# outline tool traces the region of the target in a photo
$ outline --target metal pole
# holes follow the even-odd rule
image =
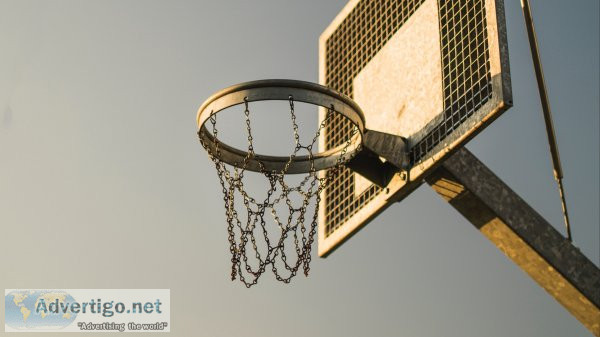
[[[563,175],[562,170],[557,142],[554,129],[550,106],[545,83],[535,30],[529,2],[529,0],[521,0],[522,6],[533,62],[541,103],[552,160],[553,166],[554,177],[557,182],[562,206],[563,215],[567,233],[568,240],[572,242],[572,238],[564,188],[562,182]]]
[[[432,188],[510,259],[560,303],[596,336],[600,337],[600,269],[530,206],[487,167],[465,148],[461,148],[425,179]]]

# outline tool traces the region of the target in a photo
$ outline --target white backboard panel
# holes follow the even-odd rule
[[[359,0],[349,2],[321,36],[319,43],[319,68],[320,83],[352,97],[364,111],[367,129],[403,136],[408,140],[410,166],[407,176],[397,174],[386,188],[380,188],[347,168],[324,193],[321,203],[319,218],[319,256],[325,256],[392,203],[402,199],[422,183],[423,178],[435,168],[439,163],[512,105],[503,5],[502,0]],[[327,125],[320,139],[320,148],[330,148],[338,145],[350,130],[350,125],[340,117]]]

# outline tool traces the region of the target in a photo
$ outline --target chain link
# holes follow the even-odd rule
[[[201,136],[199,141],[207,151],[216,168],[223,194],[232,267],[231,272],[231,280],[238,278],[248,287],[254,286],[269,265],[277,280],[288,284],[301,268],[306,277],[310,272],[311,248],[315,239],[321,198],[321,194],[339,173],[342,165],[350,159],[345,156],[358,130],[354,128],[333,168],[320,177],[315,169],[313,149],[320,135],[335,114],[334,106],[327,108],[325,117],[319,125],[315,135],[307,146],[301,144],[293,97],[290,95],[288,100],[294,140],[294,150],[280,172],[266,171],[264,163],[259,161],[260,173],[266,177],[269,185],[265,199],[259,202],[246,192],[243,182],[244,174],[248,164],[255,154],[251,129],[249,104],[248,99],[244,98],[244,115],[246,126],[248,150],[243,162],[231,167],[220,160],[221,155],[218,135],[216,114],[212,112],[209,119],[213,138],[212,148]],[[291,186],[285,181],[286,174],[291,164],[302,149],[309,153],[310,170],[298,184]],[[296,261],[289,261],[285,250],[287,239],[292,240]],[[235,207],[236,194],[240,197],[246,211],[242,219]],[[302,199],[301,205],[295,208],[293,192],[297,193]],[[270,214],[272,221],[276,226],[269,231],[266,214]],[[276,207],[285,210],[287,219],[283,221]],[[307,214],[310,204],[315,204],[312,215]],[[264,249],[257,239],[258,236],[264,241]],[[274,237],[279,234],[277,240],[272,241],[268,234]],[[256,261],[249,261],[249,255]],[[276,229],[279,233],[272,233]]]

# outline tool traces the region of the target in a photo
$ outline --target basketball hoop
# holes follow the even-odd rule
[[[255,285],[268,266],[272,269],[277,280],[287,283],[295,276],[300,268],[308,276],[311,248],[316,232],[321,193],[337,175],[343,165],[347,163],[360,151],[364,132],[364,117],[360,107],[349,98],[331,89],[314,83],[292,80],[260,80],[235,85],[222,90],[213,95],[200,107],[197,117],[199,139],[214,163],[223,190],[232,264],[231,277],[233,281],[237,276],[248,287]],[[255,153],[251,128],[250,107],[253,101],[288,101],[295,147],[290,156],[272,156]],[[223,143],[218,139],[217,115],[220,111],[243,104],[248,144],[247,150],[241,150]],[[296,101],[324,107],[325,115],[309,145],[303,145],[300,140],[294,107]],[[341,145],[331,149],[314,153],[314,146],[327,124],[336,115],[342,116],[352,124],[352,129],[347,139],[341,140]],[[244,171],[258,172],[266,177],[269,186],[265,200],[257,200],[244,189]],[[285,251],[286,239],[293,238],[296,262],[289,261]],[[305,175],[298,184],[292,186],[283,178],[290,174]],[[248,212],[243,220],[235,208],[236,196]],[[290,199],[293,192],[302,198],[300,207],[295,207]],[[260,237],[266,249],[259,249],[256,238]],[[284,217],[276,207],[287,209]],[[272,242],[269,231],[278,238]],[[314,205],[314,212],[309,212],[308,205]],[[298,151],[306,151],[309,155],[298,155]],[[253,256],[254,262],[249,261],[249,256]]]

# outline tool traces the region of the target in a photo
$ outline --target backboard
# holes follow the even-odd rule
[[[427,175],[455,150],[463,145],[512,105],[512,101],[503,0],[351,0],[319,38],[319,82],[350,97],[364,110],[366,129],[402,136],[408,141],[409,166],[406,172],[395,175],[386,187],[380,187],[347,168],[324,192],[319,211],[319,255],[324,257],[391,204],[402,199],[419,186]],[[324,149],[334,148],[351,130],[351,125],[342,118],[334,118],[319,138],[319,148]]]

